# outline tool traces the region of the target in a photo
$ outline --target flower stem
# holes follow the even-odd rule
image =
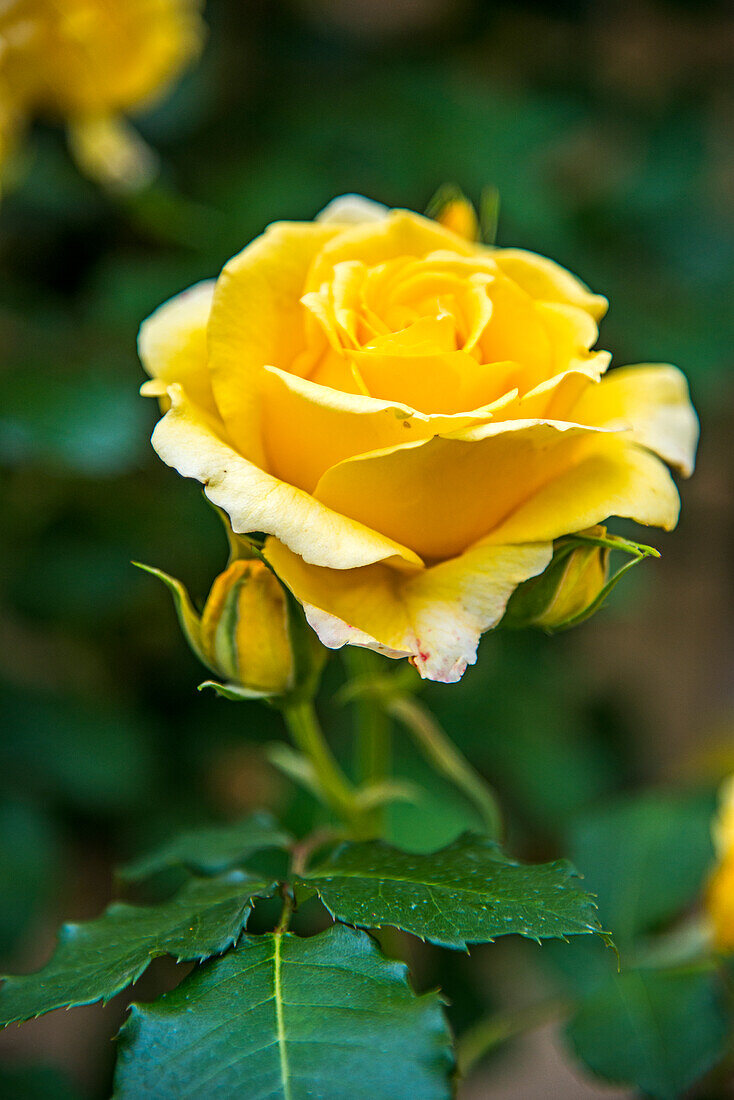
[[[490,837],[497,838],[502,835],[502,819],[497,800],[491,788],[452,742],[426,707],[413,697],[401,694],[387,702],[387,710],[411,732],[419,746],[432,765],[458,787],[475,806]]]
[[[356,770],[360,784],[367,786],[382,782],[390,776],[392,760],[391,718],[378,696],[367,690],[359,693],[354,702],[356,717]],[[357,647],[349,647],[344,654],[345,662],[352,677],[367,686],[381,671],[380,659],[370,652]],[[381,833],[384,825],[384,806],[375,806],[370,811],[371,831],[375,834]]]
[[[274,931],[274,935],[282,935],[287,931],[295,908],[295,901],[293,893],[289,886],[284,885],[281,890],[283,901],[283,908],[277,925]]]
[[[355,790],[335,758],[322,732],[313,704],[309,702],[298,702],[283,709],[284,718],[294,742],[307,758],[313,768],[325,801],[337,816],[349,826],[351,830],[360,833],[362,812],[355,801]]]

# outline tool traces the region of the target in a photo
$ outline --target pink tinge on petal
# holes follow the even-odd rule
[[[468,665],[476,662],[476,643],[472,653],[459,657],[445,653],[432,653],[422,648],[419,638],[415,640],[415,648],[410,650],[398,650],[387,647],[365,632],[310,604],[303,604],[306,619],[321,641],[329,649],[339,649],[346,645],[351,645],[367,648],[393,659],[408,658],[422,678],[445,683],[454,683],[460,680]]]
[[[383,645],[364,631],[350,625],[337,617],[305,602],[303,608],[308,623],[318,636],[323,645],[331,649],[338,649],[348,644],[371,649],[391,658],[398,659],[412,656],[411,652],[392,649]]]
[[[447,655],[436,655],[421,651],[416,655],[411,656],[410,662],[416,669],[422,678],[443,683],[456,683],[461,679],[469,664],[474,664],[476,660],[476,647],[473,658],[462,657],[454,659]]]

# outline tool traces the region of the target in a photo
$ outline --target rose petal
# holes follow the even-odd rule
[[[311,492],[327,469],[352,456],[400,445],[407,441],[423,440],[438,434],[488,422],[496,411],[501,411],[502,402],[455,415],[428,415],[417,411],[407,405],[332,389],[267,366],[262,398],[262,426],[268,470],[278,478]]]
[[[406,210],[393,210],[381,221],[360,224],[343,230],[340,234],[324,246],[310,272],[306,291],[319,290],[325,282],[330,283],[334,267],[341,261],[361,261],[369,266],[385,263],[389,260],[405,256],[423,257],[437,250],[448,250],[461,256],[471,256],[475,251],[475,246],[429,219]]]
[[[623,438],[602,436],[587,455],[541,487],[492,531],[487,540],[495,544],[555,538],[593,526],[613,516],[633,519],[639,523],[669,530],[676,526],[680,505],[678,492],[666,466],[655,456]]]
[[[591,292],[580,280],[554,261],[529,251],[518,249],[498,249],[488,250],[490,254],[504,273],[534,298],[543,301],[564,303],[580,307],[598,322],[604,315],[608,306],[606,298]]]
[[[138,338],[138,352],[144,367],[152,379],[160,381],[162,388],[146,387],[146,395],[160,396],[168,385],[179,383],[184,389],[189,399],[212,415],[217,415],[208,369],[206,335],[214,288],[214,280],[199,283],[160,306],[141,326]]]
[[[699,431],[698,419],[691,403],[686,379],[678,369],[669,365],[642,364],[613,370],[597,385],[588,386],[575,406],[573,416],[581,421],[605,426],[626,425],[632,428],[632,438],[641,445],[648,448],[689,477],[693,471]]]
[[[230,435],[240,452],[253,461],[263,463],[259,423],[259,386],[262,380],[261,367],[269,364],[289,371],[306,346],[305,322],[307,314],[300,301],[308,269],[317,253],[339,230],[339,226],[314,223],[276,223],[228,263],[217,281],[209,326],[209,350],[214,396]]]
[[[512,591],[522,581],[543,571],[553,555],[550,543],[521,546],[494,546],[476,545],[458,557],[430,568],[402,574],[384,563],[354,570],[329,570],[308,565],[273,538],[266,543],[266,555],[281,579],[304,604],[309,621],[327,647],[336,648],[348,643],[374,648],[390,656],[410,656],[422,677],[445,682],[458,681],[468,664],[474,663],[480,634],[500,621]]]
[[[383,220],[389,213],[388,207],[358,194],[346,194],[333,199],[316,217],[316,221],[327,224],[354,225]]]
[[[168,391],[173,407],[158,423],[152,437],[153,446],[164,462],[178,470],[182,476],[195,478],[204,484],[208,498],[229,515],[234,530],[239,533],[259,531],[273,534],[311,563],[340,569],[356,567],[396,557],[413,566],[421,566],[421,560],[416,554],[383,535],[332,511],[301,490],[278,480],[244,458],[206,423],[201,414],[186,400],[181,387],[173,385]]]
[[[439,559],[454,557],[498,526],[531,496],[580,461],[598,441],[599,429],[561,422],[502,421],[436,438],[346,460],[326,471],[313,494],[326,505],[414,549],[422,558]],[[564,534],[578,528],[572,524],[564,526],[566,515],[574,512],[574,501],[559,501],[557,520]],[[537,541],[534,536],[505,541]]]

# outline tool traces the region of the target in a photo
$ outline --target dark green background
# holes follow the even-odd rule
[[[6,968],[31,969],[47,957],[59,919],[92,917],[112,895],[112,866],[185,823],[234,817],[264,802],[281,811],[296,831],[308,827],[314,806],[265,764],[258,746],[283,734],[275,713],[195,693],[202,672],[184,646],[165,591],[128,564],[139,558],[179,576],[201,597],[226,557],[222,531],[198,490],[161,464],[147,444],[157,409],[136,395],[142,376],[134,348],[138,323],[162,301],[218,268],[272,219],[310,218],[336,194],[356,190],[391,205],[423,209],[442,182],[453,181],[476,201],[485,184],[499,187],[502,202],[498,241],[551,254],[612,301],[601,340],[618,362],[671,361],[687,371],[704,425],[700,470],[684,495],[683,523],[674,535],[646,532],[664,556],[639,568],[598,617],[567,637],[491,635],[483,642],[480,663],[457,687],[431,687],[424,694],[448,730],[500,791],[515,852],[537,859],[571,851],[624,927],[635,922],[604,877],[593,879],[609,850],[602,822],[584,820],[616,795],[661,782],[695,792],[684,804],[653,803],[656,830],[690,821],[675,843],[685,903],[697,895],[711,854],[706,837],[712,789],[734,760],[730,693],[732,345],[734,341],[734,163],[731,68],[734,18],[728,5],[668,3],[654,5],[302,0],[210,0],[206,15],[211,32],[200,64],[138,125],[164,163],[157,187],[135,198],[114,201],[77,174],[58,128],[39,123],[24,154],[24,177],[0,205],[0,722],[0,951]],[[105,1096],[119,1006],[57,1015],[2,1038],[9,1066],[57,1065],[84,1096]],[[419,982],[447,984],[455,1027],[513,994],[505,973],[514,957],[500,945],[468,962],[418,957]],[[392,834],[406,845],[434,847],[474,821],[470,810],[421,765],[403,738],[397,750],[400,769],[427,787],[423,804],[393,814]],[[4,1096],[52,1096],[49,1080],[22,1069],[0,1091]],[[338,750],[350,760],[349,713],[327,704],[323,711]],[[516,1066],[517,1096],[542,1096],[530,1066]],[[172,977],[161,967],[139,993],[151,995]],[[342,675],[337,657],[326,673],[328,694]]]

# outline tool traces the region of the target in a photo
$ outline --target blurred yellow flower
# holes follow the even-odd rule
[[[734,775],[722,785],[719,810],[713,829],[713,838],[718,860],[718,864],[709,884],[706,901],[716,946],[723,950],[734,950]]]
[[[123,187],[137,186],[148,180],[155,165],[153,154],[125,121],[124,114],[144,107],[158,97],[200,49],[203,33],[199,0],[5,0],[0,6],[0,165],[28,121],[37,114],[64,121],[68,128],[70,146],[84,171],[111,184]]]
[[[141,328],[139,353],[151,378],[142,391],[171,404],[154,432],[153,445],[166,463],[204,483],[209,498],[228,513],[235,532],[265,532],[265,557],[301,603],[313,628],[328,647],[358,644],[412,660],[422,676],[452,683],[475,658],[479,635],[499,622],[512,591],[551,562],[554,540],[617,515],[669,529],[677,523],[680,498],[665,463],[691,473],[698,431],[684,376],[673,366],[650,364],[607,371],[610,354],[593,349],[606,302],[549,259],[521,250],[484,246],[410,211],[390,210],[355,195],[334,201],[313,223],[276,223],[227,264],[216,282],[202,283],[160,308]]]

